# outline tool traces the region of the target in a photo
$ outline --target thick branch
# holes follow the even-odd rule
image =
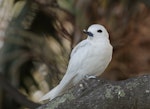
[[[50,102],[38,108],[39,109],[86,109],[150,109],[150,75],[146,75],[142,76],[133,78],[127,80],[114,82],[115,81],[110,81],[95,79],[91,79],[82,81],[82,82],[73,88],[66,94],[62,96],[57,98]]]

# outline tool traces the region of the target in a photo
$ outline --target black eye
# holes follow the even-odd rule
[[[102,33],[102,30],[97,30],[97,32]]]

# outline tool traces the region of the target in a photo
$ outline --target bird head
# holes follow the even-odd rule
[[[84,28],[83,32],[89,36],[87,37],[99,38],[104,37],[108,38],[109,36],[108,32],[107,31],[104,26],[103,26],[99,24],[95,24],[91,25],[88,29],[89,30],[85,30]]]

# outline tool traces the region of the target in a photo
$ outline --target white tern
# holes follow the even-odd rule
[[[62,95],[63,94],[70,88],[80,82],[86,75],[97,76],[101,75],[104,71],[110,62],[112,58],[112,53],[113,49],[110,43],[109,39],[109,35],[107,31],[104,26],[98,24],[94,24],[90,26],[87,31],[85,29],[83,32],[88,35],[87,39],[86,39],[82,41],[76,46],[74,48],[71,53],[70,59],[66,73],[58,85],[45,95],[40,99],[40,101],[47,100],[47,99],[51,100],[58,96]]]

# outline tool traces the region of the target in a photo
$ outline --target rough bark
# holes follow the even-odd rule
[[[40,107],[37,109],[150,109],[150,75],[143,75],[145,76],[141,76],[129,79],[122,81],[112,81],[101,79],[88,79],[90,80],[85,79],[78,84],[78,85],[74,87],[68,92],[62,96],[59,97],[45,104],[44,104]]]

